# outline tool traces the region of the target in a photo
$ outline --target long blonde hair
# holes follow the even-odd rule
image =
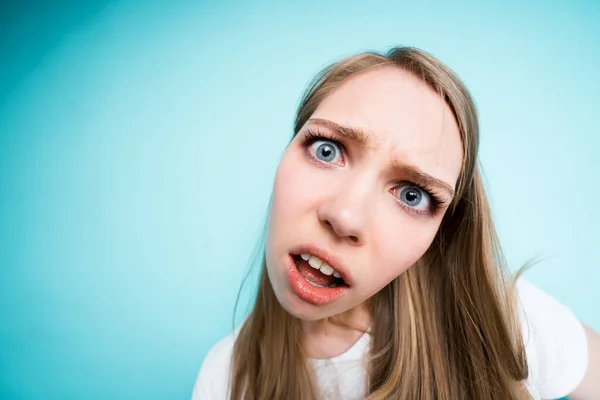
[[[355,75],[386,66],[394,66],[410,73],[438,92],[453,112],[461,134],[464,156],[455,198],[442,221],[433,243],[417,263],[390,283],[368,301],[372,322],[367,374],[367,400],[397,399],[467,399],[480,400],[529,398],[523,382],[527,377],[527,367],[515,302],[515,286],[504,261],[484,190],[477,158],[479,137],[477,113],[471,96],[458,77],[444,64],[423,50],[400,46],[384,54],[369,52],[349,57],[331,65],[318,74],[305,92],[295,118],[294,137],[326,96]],[[233,350],[231,377],[231,399],[313,400],[319,398],[318,386],[302,346],[300,321],[288,314],[279,303],[270,284],[263,254],[261,275],[254,307],[239,331]]]

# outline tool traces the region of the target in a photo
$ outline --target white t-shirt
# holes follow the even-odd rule
[[[521,306],[520,310],[525,348],[529,369],[529,376],[526,383],[533,399],[555,399],[566,395],[574,390],[583,379],[587,366],[587,341],[582,325],[568,308],[527,281],[521,278],[516,284]],[[365,355],[369,347],[370,336],[365,334],[346,352],[338,356],[323,360],[311,359],[322,390],[322,398],[329,400],[337,399],[358,400],[363,398],[366,391],[366,372]],[[193,391],[192,400],[227,400],[229,388],[229,371],[236,331],[219,341],[207,354],[198,375]]]

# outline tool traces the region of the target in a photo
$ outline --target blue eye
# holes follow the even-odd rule
[[[311,153],[317,160],[325,163],[332,164],[338,163],[342,153],[337,144],[329,140],[317,140],[310,145],[309,149]]]
[[[430,195],[425,191],[419,187],[408,183],[402,184],[394,189],[394,192],[398,192],[397,197],[403,206],[407,207],[420,214],[428,213],[432,207],[431,203],[432,201]]]

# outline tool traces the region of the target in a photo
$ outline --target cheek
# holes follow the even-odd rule
[[[374,240],[377,244],[374,254],[377,285],[383,287],[405,271],[418,261],[427,250],[431,244],[437,232],[438,224],[433,221],[424,222],[418,218],[408,216],[394,225],[391,224],[384,227],[378,233]]]
[[[311,191],[309,190],[311,183],[310,176],[306,172],[302,165],[298,163],[296,154],[288,150],[280,162],[274,180],[273,191],[269,213],[269,236],[277,236],[286,235],[287,230],[301,222],[303,216],[310,207],[311,200]]]
[[[292,184],[292,182],[297,182],[297,178],[294,175],[294,168],[292,168],[289,162],[284,157],[278,166],[273,185],[273,194],[270,212],[271,216],[275,218],[282,216],[294,210],[293,205],[299,201],[299,195],[300,195],[297,184]]]

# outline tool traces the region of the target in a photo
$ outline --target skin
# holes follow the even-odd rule
[[[450,109],[436,92],[413,76],[395,67],[383,67],[351,78],[325,99],[287,148],[277,169],[269,218],[266,249],[268,274],[279,302],[291,314],[303,321],[308,357],[327,358],[344,353],[356,340],[361,333],[344,329],[325,322],[327,317],[340,316],[347,323],[364,328],[370,324],[364,307],[365,301],[414,264],[425,252],[433,240],[449,204],[461,169],[463,154],[459,129]],[[354,283],[345,295],[334,302],[323,306],[315,306],[300,299],[291,289],[287,280],[286,269],[290,254],[297,245],[311,243],[322,246],[341,259],[353,277]],[[397,163],[407,163],[444,182],[450,188],[430,187],[447,202],[435,213],[422,215],[414,211],[426,211],[429,197],[424,191],[417,189],[397,167]],[[305,147],[303,140],[308,128],[333,136],[343,145],[335,148],[333,160],[323,161],[318,146],[333,143],[326,139]],[[366,144],[344,139],[333,131],[316,123],[320,120],[330,121],[342,126],[362,129],[368,133],[370,139]],[[421,202],[407,202],[406,191],[412,188],[421,194]]]

